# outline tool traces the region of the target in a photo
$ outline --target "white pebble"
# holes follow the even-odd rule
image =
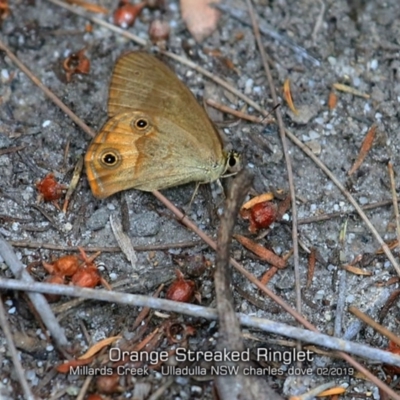
[[[364,113],[366,113],[366,114],[370,112],[371,111],[371,107],[369,103],[365,103],[364,106]]]
[[[70,223],[68,221],[65,225],[64,223],[64,231],[67,232],[71,231],[73,227],[74,226]]]
[[[355,298],[356,297],[352,294],[348,295],[346,298],[346,302],[349,303],[353,303]]]
[[[285,214],[282,216],[282,220],[287,221],[291,220],[290,219],[289,214],[285,213],[287,214]]]
[[[318,132],[312,130],[312,131],[309,132],[309,136],[311,140],[314,140],[320,138],[320,136]]]
[[[48,127],[51,123],[51,121],[49,120],[47,120],[43,122],[42,125],[43,128]]]
[[[254,82],[253,79],[250,78],[246,81],[245,86],[245,94],[248,95],[252,93],[252,90]]]
[[[16,310],[16,307],[11,307],[8,311],[9,314],[15,314]]]
[[[372,70],[376,70],[378,67],[378,61],[375,59],[374,59],[370,61],[370,69]]]
[[[327,321],[331,321],[332,319],[332,315],[331,311],[326,311],[324,317],[325,315],[325,320]]]
[[[46,347],[46,351],[50,352],[54,350],[54,346],[52,345],[47,345]]]
[[[333,66],[336,65],[337,61],[335,57],[330,56],[329,58],[328,56],[328,60],[329,64]]]
[[[10,77],[9,74],[9,73],[7,69],[2,69],[1,72],[1,76],[3,83],[8,81]]]
[[[118,276],[116,273],[113,272],[109,274],[109,276],[110,280],[114,281],[117,280]]]
[[[28,381],[32,381],[36,378],[36,374],[34,370],[28,370],[25,372],[25,376]]]

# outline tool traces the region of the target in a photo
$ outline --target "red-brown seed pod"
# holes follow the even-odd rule
[[[244,210],[240,213],[244,219],[249,219],[250,223],[249,230],[250,232],[255,233],[259,230],[268,228],[276,219],[278,214],[277,211],[277,205],[273,202],[269,201],[265,201],[256,204],[249,209]]]
[[[85,47],[79,51],[68,56],[63,62],[63,67],[66,73],[67,82],[70,82],[72,75],[77,74],[88,74],[90,71],[90,61],[88,57],[84,54],[86,50]]]
[[[71,280],[72,284],[81,287],[89,288],[93,288],[99,284],[101,280],[101,277],[99,273],[95,267],[91,267],[89,268],[81,268],[73,275]]]
[[[60,258],[53,262],[53,266],[54,272],[55,274],[63,276],[73,276],[77,271],[79,267],[79,260],[77,256],[72,255],[68,255]]]
[[[170,300],[182,302],[190,302],[193,297],[195,290],[195,283],[189,280],[185,280],[182,273],[178,270],[176,270],[177,279],[172,283],[168,290],[166,294],[166,298]]]
[[[0,0],[0,20],[3,20],[7,18],[10,14],[10,9],[8,4],[8,0]]]
[[[121,27],[125,29],[133,25],[136,19],[140,14],[146,5],[146,1],[136,4],[132,4],[126,1],[120,1],[118,8],[114,11],[113,18],[114,24]]]
[[[168,40],[170,32],[170,27],[168,23],[168,22],[158,19],[151,21],[148,32],[149,36],[150,39],[153,44],[161,44],[165,45],[165,42]]]
[[[45,201],[52,201],[57,200],[61,197],[63,193],[67,188],[66,186],[58,183],[53,173],[49,173],[44,179],[36,184],[37,189],[41,198]]]
[[[112,374],[114,375],[106,376],[107,375],[97,377],[96,382],[97,390],[102,393],[109,394],[111,394],[116,393],[120,391],[120,387],[119,382],[120,376],[117,374]]]

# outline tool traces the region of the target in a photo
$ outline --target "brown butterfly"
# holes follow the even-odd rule
[[[108,107],[109,119],[91,143],[85,157],[85,162],[88,179],[94,196],[104,198],[123,190],[133,188],[145,191],[159,190],[191,182],[205,183],[215,181],[238,162],[238,153],[224,151],[220,136],[205,111],[199,104],[191,92],[164,63],[148,53],[138,51],[129,53],[118,59],[114,68],[109,90]]]

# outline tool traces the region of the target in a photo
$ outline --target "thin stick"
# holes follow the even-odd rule
[[[292,228],[293,256],[295,277],[296,307],[299,314],[302,314],[301,281],[299,263],[298,231],[297,222],[297,215],[296,194],[294,184],[291,160],[290,157],[281,110],[278,107],[275,111],[279,129],[282,146],[286,164],[289,187],[290,196],[292,200],[291,204],[292,212]],[[255,15],[251,0],[246,0],[255,36],[259,50],[262,59],[265,72],[268,82],[274,104],[278,104],[278,100],[271,72],[268,64],[257,21]]]
[[[342,321],[344,313],[345,305],[345,301],[347,293],[346,290],[347,278],[347,274],[346,270],[341,270],[340,275],[338,289],[338,294],[334,325],[334,336],[338,337],[342,337]]]
[[[393,164],[390,161],[388,164],[389,175],[390,177],[391,191],[392,195],[393,205],[396,221],[396,228],[397,240],[399,247],[400,245],[400,220],[398,204],[398,200],[396,190],[396,186],[394,176]]]
[[[19,247],[39,249],[47,249],[57,251],[72,252],[79,251],[78,246],[71,246],[57,245],[40,242],[20,241],[13,241],[11,240],[7,242],[14,247]],[[158,251],[168,250],[172,248],[182,248],[193,247],[199,245],[204,242],[198,240],[196,241],[190,241],[173,243],[169,243],[149,245],[142,245],[134,246],[135,251]],[[94,246],[92,247],[81,247],[87,252],[111,252],[109,253],[121,252],[121,249],[118,247],[102,247]]]
[[[11,330],[7,318],[3,302],[0,296],[0,326],[4,333],[7,345],[7,351],[11,357],[15,370],[16,376],[18,380],[21,385],[24,396],[26,400],[36,400],[25,377],[24,370],[20,361],[18,353],[16,348],[14,342]]]
[[[314,46],[316,45],[317,39],[317,35],[322,25],[323,21],[323,19],[326,8],[324,1],[325,0],[318,0],[321,5],[321,8],[314,27],[311,37],[312,37],[312,41]]]
[[[148,307],[154,309],[178,313],[198,318],[204,318],[210,320],[216,320],[218,317],[217,310],[193,304],[172,301],[149,296],[137,295],[100,289],[94,289],[80,288],[75,286],[61,285],[37,282],[29,283],[20,280],[0,278],[0,288],[2,289],[55,294],[108,302],[128,305],[138,307]],[[400,356],[389,352],[354,342],[348,341],[317,332],[315,332],[262,318],[252,317],[245,314],[238,313],[237,315],[242,325],[303,341],[334,350],[342,350],[355,355],[395,366],[400,366]],[[400,399],[398,394],[390,395],[397,399]],[[370,380],[377,385],[377,378]]]

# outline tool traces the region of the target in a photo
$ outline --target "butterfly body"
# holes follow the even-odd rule
[[[203,108],[199,105],[191,92],[165,64],[149,54],[142,52],[133,52],[121,57],[117,62],[111,79],[108,107],[109,119],[91,143],[85,157],[85,162],[88,179],[93,193],[97,198],[104,198],[119,191],[133,188],[145,191],[158,190],[191,182],[211,182],[222,176],[230,163],[231,155],[223,150],[223,145],[218,133]]]

